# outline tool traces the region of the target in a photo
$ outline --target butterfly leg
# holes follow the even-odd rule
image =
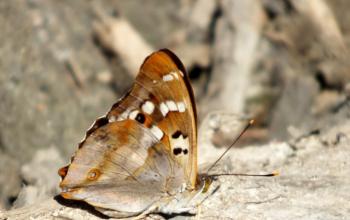
[[[149,214],[154,213],[154,212],[157,208],[157,206],[155,205],[150,206],[148,209],[147,209],[138,215],[132,218],[133,219],[137,220],[141,219],[145,219]]]

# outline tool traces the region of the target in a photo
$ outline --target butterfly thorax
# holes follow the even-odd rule
[[[182,214],[180,213],[195,214],[196,212],[196,208],[207,198],[210,185],[212,181],[211,177],[204,175],[198,176],[198,182],[196,188],[188,189],[181,188],[176,194],[166,198],[162,201],[157,209],[156,208],[157,212],[167,214]]]

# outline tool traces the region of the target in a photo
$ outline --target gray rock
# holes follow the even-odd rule
[[[320,134],[308,135],[289,143],[277,142],[266,145],[232,149],[231,161],[235,168],[227,170],[220,162],[216,172],[234,172],[241,169],[243,173],[266,173],[276,170],[280,171],[280,175],[273,177],[221,176],[214,180],[210,187],[207,199],[198,207],[196,216],[176,216],[172,219],[287,219],[346,219],[350,212],[350,206],[348,202],[350,198],[350,184],[348,160],[350,156],[350,139],[348,132],[350,124],[347,120],[336,126],[322,130]],[[43,216],[47,219],[51,219],[64,216],[70,219],[91,219],[98,219],[94,215],[81,209],[66,207],[49,200],[50,201],[33,206],[4,213],[0,211],[0,217],[12,219],[23,219],[23,216]],[[339,141],[334,142],[339,133],[345,133]]]
[[[64,165],[63,161],[56,148],[49,148],[40,150],[36,153],[32,161],[22,166],[21,171],[21,178],[25,181],[26,185],[24,185],[15,202],[13,208],[18,208],[29,205],[34,204],[47,199],[53,197],[58,194],[60,190],[58,186],[60,179],[57,173],[58,169]]]
[[[297,127],[303,130],[303,133],[307,132],[311,127],[311,123],[313,119],[310,106],[312,105],[319,90],[318,84],[316,82],[313,78],[306,75],[298,75],[294,74],[293,76],[286,76],[286,84],[283,90],[275,108],[272,113],[272,117],[270,126],[270,130],[272,138],[279,140],[285,140],[290,138],[290,134],[288,132],[288,127],[293,126]]]
[[[2,209],[6,209],[10,208],[12,204],[11,203],[17,196],[21,188],[20,170],[20,166],[18,162],[14,158],[4,154],[0,151],[0,186],[0,210]]]
[[[220,186],[219,190],[207,199],[200,209],[199,218],[206,219],[327,219],[346,219],[350,212],[350,184],[348,160],[350,156],[350,138],[347,134],[337,142],[332,141],[339,132],[344,133],[350,128],[350,124],[347,122],[326,131],[320,136],[314,135],[303,138],[292,145],[284,143],[272,143],[268,145],[233,150],[232,154],[238,156],[231,160],[235,167],[246,167],[246,173],[256,173],[262,170],[271,171],[276,169],[280,171],[280,175],[276,177],[219,177],[218,181],[214,182],[213,186]],[[252,158],[270,158],[276,163],[265,163]],[[325,140],[326,140],[333,144],[325,144]],[[292,147],[296,150],[291,154]],[[280,148],[290,149],[285,151]],[[271,158],[280,158],[276,160]]]

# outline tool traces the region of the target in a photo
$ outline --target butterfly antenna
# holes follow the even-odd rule
[[[273,171],[275,172],[264,174],[251,174],[235,173],[217,174],[207,175],[211,177],[226,176],[244,176],[261,177],[269,177],[278,176],[281,174],[277,171]]]
[[[235,139],[233,142],[224,152],[208,169],[206,173],[209,174],[209,172],[212,168],[216,166],[217,164],[226,154],[236,143],[241,137],[248,129],[254,122],[254,121],[252,118],[249,122],[241,132]]]

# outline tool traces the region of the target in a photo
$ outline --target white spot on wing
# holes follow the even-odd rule
[[[116,121],[116,117],[112,115],[112,116],[109,117],[109,123],[115,122]]]
[[[130,109],[128,109],[126,110],[119,115],[117,119],[117,121],[121,121],[127,119],[129,115],[130,111]]]
[[[167,82],[165,81],[171,81],[175,78],[174,77],[171,73],[163,76],[163,81]]]
[[[166,104],[162,102],[160,105],[160,110],[163,116],[165,117],[169,111],[169,109]]]
[[[161,140],[164,134],[159,127],[158,127],[154,125],[153,125],[150,130],[155,137],[159,140]]]
[[[150,101],[146,101],[142,106],[142,111],[150,115],[151,114],[153,113],[155,107],[153,103]]]
[[[174,101],[168,100],[170,101],[166,101],[166,105],[167,105],[170,111],[178,111],[178,110],[177,106]]]
[[[136,120],[137,114],[140,112],[137,110],[132,111],[129,115],[129,118],[134,120],[135,118]]]
[[[144,148],[147,149],[151,147],[156,143],[159,141],[157,139],[156,141],[152,135],[151,137],[148,133],[146,136],[146,133],[143,133],[140,138],[139,141],[140,144],[143,145]]]
[[[181,113],[181,112],[185,112],[186,108],[185,103],[183,102],[179,102],[175,103],[174,101],[170,100],[163,102],[160,105],[160,110],[163,116],[165,117],[168,113],[170,111],[177,111]]]
[[[182,153],[176,156],[179,157],[181,157],[180,156],[185,158],[188,157],[189,153],[185,154],[183,152],[185,150],[189,151],[189,144],[190,146],[189,140],[187,136],[185,138],[183,134],[182,133],[179,137],[175,138],[170,137],[170,144],[172,151],[175,148],[181,148],[182,150]]]
[[[166,75],[166,76],[170,78],[171,76],[172,79],[171,80],[175,79],[174,78],[174,77],[178,80],[179,79],[178,72],[176,71],[171,71],[170,73]],[[163,79],[165,82],[164,78],[163,76]],[[181,70],[180,73],[181,75]]]
[[[178,72],[172,72],[172,73],[178,81],[179,77],[177,73]]]
[[[178,102],[177,105],[179,113],[180,112],[185,112],[186,108],[184,102]]]

